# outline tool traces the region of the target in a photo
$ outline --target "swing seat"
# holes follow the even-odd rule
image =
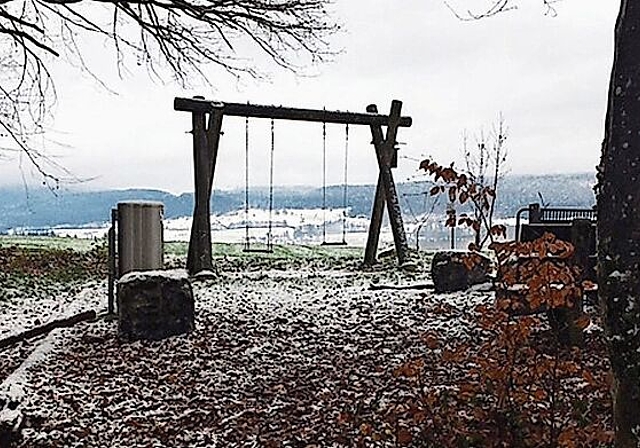
[[[321,243],[322,246],[346,246],[349,244],[345,241],[328,242],[326,241]]]
[[[274,252],[273,249],[269,249],[251,248],[245,248],[244,247],[243,252],[248,253],[272,253]]]
[[[243,248],[243,252],[248,253],[274,253],[273,246],[271,243],[266,244],[260,243],[258,243],[257,247],[255,246],[252,247],[252,244],[246,241]]]

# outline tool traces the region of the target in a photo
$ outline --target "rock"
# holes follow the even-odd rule
[[[144,272],[132,272],[125,275],[118,280],[118,300],[119,332],[121,337],[129,340],[146,339],[157,340],[176,335],[187,333],[194,329],[194,305],[193,292],[185,271],[146,271]]]
[[[477,252],[465,251],[443,251],[435,253],[432,263],[431,272],[434,285],[434,290],[438,293],[460,291],[465,290],[471,286],[477,284],[485,283],[491,280],[490,273],[492,264],[491,259]]]

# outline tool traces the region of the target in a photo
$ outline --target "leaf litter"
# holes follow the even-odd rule
[[[26,421],[18,447],[276,447],[425,446],[419,437],[425,426],[424,414],[412,408],[415,399],[429,389],[454,390],[456,385],[443,383],[442,378],[457,378],[465,372],[444,372],[437,365],[448,345],[474,340],[481,333],[473,316],[476,306],[493,304],[493,293],[482,291],[435,295],[428,291],[369,291],[370,282],[407,281],[407,275],[383,268],[356,274],[347,266],[278,266],[275,270],[256,265],[240,273],[235,265],[217,264],[216,279],[193,282],[196,305],[196,330],[190,334],[159,341],[122,342],[117,336],[117,322],[82,323],[73,328],[58,330],[49,356],[26,370],[26,401],[20,405]],[[91,297],[102,304],[107,300],[103,284],[91,285]]]

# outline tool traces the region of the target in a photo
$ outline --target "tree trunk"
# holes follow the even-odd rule
[[[622,0],[615,32],[615,51],[610,83],[604,142],[599,174],[598,209],[598,268],[599,293],[603,308],[605,328],[614,378],[613,388],[616,447],[640,447],[640,182],[640,1]]]

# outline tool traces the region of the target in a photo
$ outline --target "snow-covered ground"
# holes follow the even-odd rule
[[[392,267],[361,273],[348,263],[328,269],[312,265],[270,269],[268,264],[243,272],[219,262],[216,279],[194,283],[197,323],[194,333],[161,341],[125,343],[117,338],[117,322],[81,323],[70,329],[59,330],[50,337],[48,354],[20,373],[27,398],[20,406],[26,426],[20,447],[347,447],[360,432],[360,422],[350,422],[345,415],[368,415],[373,423],[384,425],[385,407],[401,394],[393,369],[429,350],[420,340],[428,330],[455,339],[464,328],[465,315],[473,305],[491,300],[490,294],[477,291],[459,295],[437,295],[417,290],[369,290],[371,283],[407,283],[426,280],[427,260],[416,273],[403,273]],[[41,301],[41,314],[55,315],[62,308],[102,307],[106,301],[105,285],[92,283],[83,287],[61,308],[56,299]],[[15,318],[6,320],[14,331],[21,312],[30,312],[26,303],[21,311],[17,301],[14,307],[5,307],[4,313]],[[368,446],[396,446],[390,442],[369,440]],[[458,317],[435,311],[444,305]],[[9,331],[0,326],[0,335]]]
[[[16,284],[0,289],[0,314],[2,318],[0,325],[0,339],[38,326],[50,321],[79,313],[83,311],[94,310],[99,314],[107,309],[106,294],[106,281],[93,281],[82,284],[80,283],[68,284],[48,282],[37,285],[24,285]],[[29,291],[28,295],[23,294],[25,289]]]

